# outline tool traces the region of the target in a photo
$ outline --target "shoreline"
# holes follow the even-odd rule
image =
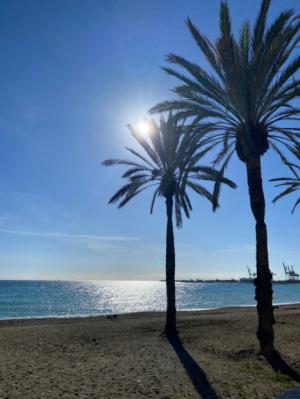
[[[96,318],[105,318],[108,316],[116,315],[118,317],[126,315],[132,315],[161,314],[165,314],[165,310],[160,311],[152,310],[147,311],[115,313],[91,314],[65,315],[36,316],[4,318],[0,318],[0,327],[3,322],[13,322],[41,320],[64,320],[62,319],[71,320],[76,320]],[[240,305],[228,306],[221,307],[201,308],[183,309],[177,310],[177,313],[203,312],[207,312],[215,310],[221,310],[250,308],[256,308],[256,304],[250,304],[252,305],[245,304]],[[274,306],[283,307],[283,306],[298,305],[300,306],[300,300],[299,302],[295,302],[273,303]]]

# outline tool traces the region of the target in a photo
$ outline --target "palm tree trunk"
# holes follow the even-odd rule
[[[167,302],[167,309],[165,329],[165,334],[169,336],[172,335],[176,335],[176,311],[175,280],[175,250],[174,243],[173,224],[172,220],[173,206],[173,195],[168,195],[166,198],[167,222],[166,247],[166,280]]]
[[[262,182],[261,171],[261,164],[260,157],[250,160],[246,162],[247,171],[248,185],[251,207],[256,223],[256,264],[257,276],[254,281],[255,288],[255,298],[257,302],[258,324],[257,337],[260,343],[260,349],[262,353],[267,354],[274,351],[274,336],[273,325],[275,321],[273,313],[272,296],[273,292],[272,287],[272,275],[269,268],[267,234],[267,228],[265,222],[265,201]]]

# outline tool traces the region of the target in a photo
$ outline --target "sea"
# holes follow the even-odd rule
[[[165,282],[159,281],[14,281],[1,280],[0,285],[0,319],[40,318],[59,317],[81,317],[99,315],[119,314],[133,312],[164,311],[166,306],[166,293]],[[177,310],[185,310],[187,311],[237,306],[255,306],[253,283],[202,283],[176,282]],[[273,288],[274,292],[274,304],[289,304],[300,303],[300,284],[275,284]]]

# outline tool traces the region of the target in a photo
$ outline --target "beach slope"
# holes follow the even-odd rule
[[[115,320],[100,317],[69,319],[57,319],[0,321],[0,398],[54,398],[126,398],[130,399],[141,398],[181,399],[186,398],[274,398],[286,389],[296,386],[297,373],[300,373],[300,305],[285,305],[276,310],[276,345],[280,352],[282,358],[272,364],[258,354],[258,346],[255,335],[256,325],[256,312],[254,308],[235,308],[193,312],[179,312],[178,319],[179,340],[170,341],[161,334],[165,316],[160,313],[130,314],[118,316]],[[279,367],[285,367],[290,376],[273,370]]]

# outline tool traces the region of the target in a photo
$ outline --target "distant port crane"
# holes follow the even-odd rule
[[[250,266],[247,266],[249,276],[249,280],[250,278],[252,280],[256,278],[256,273],[250,271],[252,270],[248,267]]]
[[[284,261],[283,264],[285,275],[286,280],[291,280],[296,281],[294,280],[299,280],[300,276],[294,269],[295,268],[291,265],[285,265]]]
[[[254,271],[253,273],[249,267],[248,265],[247,267],[249,276],[249,280],[254,280],[256,277],[257,275]],[[276,276],[276,274],[272,272],[271,271],[272,277],[273,279],[273,276]]]

